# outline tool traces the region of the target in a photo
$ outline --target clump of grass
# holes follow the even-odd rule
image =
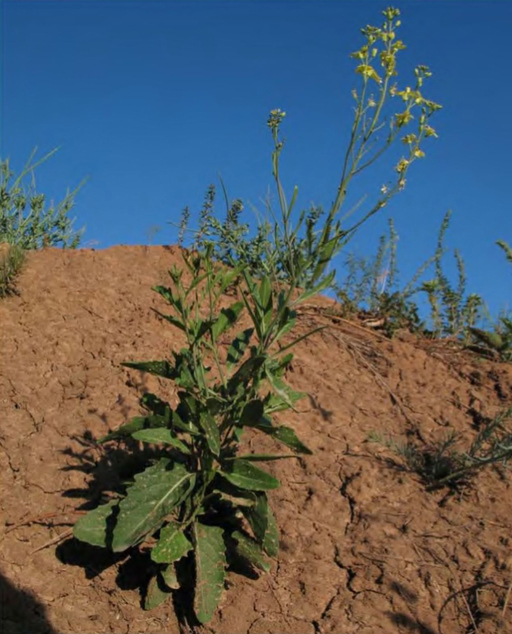
[[[440,441],[424,446],[412,442],[400,443],[393,439],[383,439],[379,434],[371,434],[369,441],[382,443],[401,458],[407,470],[418,474],[429,491],[445,487],[454,488],[469,484],[479,470],[494,465],[506,466],[508,462],[512,460],[512,427],[505,425],[506,421],[512,420],[512,408],[504,411],[483,425],[475,439],[466,451],[460,451],[455,447],[461,437],[452,432]]]

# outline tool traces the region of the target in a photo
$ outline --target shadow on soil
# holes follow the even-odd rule
[[[42,603],[31,593],[25,590],[16,588],[4,575],[0,573],[0,582],[1,630],[2,634],[58,634],[48,621],[46,615],[46,609]]]

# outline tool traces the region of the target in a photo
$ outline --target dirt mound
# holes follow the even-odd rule
[[[468,444],[475,436],[481,417],[491,417],[512,403],[512,366],[479,360],[446,344],[420,341],[405,333],[391,341],[356,325],[329,316],[330,300],[318,300],[300,311],[301,331],[323,322],[331,326],[298,345],[288,382],[310,395],[286,419],[315,454],[309,458],[271,464],[284,486],[270,495],[281,532],[281,552],[270,574],[253,581],[231,572],[219,611],[210,626],[197,631],[227,634],[464,633],[512,632],[512,596],[504,610],[512,578],[512,479],[493,468],[480,472],[474,486],[448,496],[446,490],[427,493],[419,478],[392,465],[389,450],[367,440],[372,432],[403,439],[411,436],[429,443],[455,429]],[[78,509],[97,494],[101,476],[108,477],[109,465],[118,458],[114,448],[100,450],[92,441],[139,412],[138,398],[147,388],[174,400],[175,385],[120,367],[122,361],[159,359],[181,343],[172,326],[160,323],[152,308],[165,309],[165,303],[150,287],[168,281],[167,270],[181,259],[177,250],[163,247],[119,247],[102,251],[49,249],[29,254],[18,284],[20,294],[1,301],[1,408],[0,453],[2,538],[0,542],[3,634],[178,633],[180,605],[166,604],[149,613],[140,609],[140,567],[126,559],[76,542],[69,533]],[[272,440],[259,436],[249,441],[262,452],[272,448]]]

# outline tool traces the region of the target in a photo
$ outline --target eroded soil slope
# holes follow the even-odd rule
[[[320,300],[302,309],[298,326],[301,332],[323,322],[331,326],[298,346],[288,382],[309,395],[286,420],[315,453],[310,458],[272,463],[270,468],[284,485],[270,496],[281,531],[281,552],[270,573],[252,581],[231,572],[220,610],[210,626],[196,631],[220,634],[468,633],[512,632],[512,598],[506,599],[512,579],[512,478],[493,468],[479,474],[473,487],[448,496],[446,490],[428,493],[417,476],[393,467],[391,451],[367,439],[374,432],[404,440],[409,437],[427,442],[443,437],[451,428],[461,434],[463,444],[474,438],[482,418],[491,417],[512,403],[512,366],[485,361],[435,342],[418,342],[408,333],[390,340],[352,324],[328,316],[332,301]],[[173,401],[175,386],[121,367],[120,361],[159,359],[182,343],[173,327],[159,321],[151,307],[165,311],[166,305],[150,286],[167,282],[167,268],[180,261],[179,251],[162,247],[115,247],[103,251],[50,249],[30,254],[18,285],[20,295],[1,301],[1,425],[0,432],[2,633],[7,634],[179,633],[191,630],[179,623],[171,602],[148,614],[140,609],[139,585],[145,581],[137,565],[75,542],[69,533],[77,511],[98,493],[113,461],[122,459],[114,448],[100,449],[92,441],[140,412],[138,397],[148,388]],[[262,453],[273,448],[269,438],[251,437],[250,446]]]

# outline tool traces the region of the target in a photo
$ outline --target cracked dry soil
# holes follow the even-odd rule
[[[389,463],[390,451],[366,440],[371,432],[401,438],[440,439],[450,427],[468,444],[477,432],[478,421],[512,404],[512,366],[480,360],[445,343],[421,341],[404,332],[392,341],[352,324],[329,317],[330,300],[320,299],[301,310],[298,327],[301,332],[323,322],[331,326],[297,346],[295,360],[286,380],[310,396],[299,403],[299,411],[282,417],[314,451],[314,456],[269,465],[283,486],[270,495],[281,532],[281,552],[270,573],[252,581],[231,571],[218,613],[209,626],[193,630],[207,634],[358,634],[389,633],[456,634],[512,632],[512,598],[505,603],[512,579],[512,478],[493,468],[479,474],[472,487],[448,496],[446,490],[427,493],[416,475],[399,470]],[[173,401],[177,390],[172,384],[120,367],[120,361],[159,359],[183,343],[171,325],[160,323],[151,307],[165,311],[166,305],[150,286],[167,282],[167,270],[181,259],[175,248],[118,246],[101,251],[47,249],[29,254],[18,284],[20,294],[1,301],[1,425],[0,432],[2,633],[7,634],[172,634],[189,632],[178,620],[181,605],[170,602],[149,613],[140,609],[141,564],[82,545],[71,538],[70,529],[83,505],[97,495],[113,461],[120,457],[115,447],[99,450],[93,440],[140,412],[138,397],[148,388]],[[274,449],[271,438],[255,436],[247,440],[258,453]]]

